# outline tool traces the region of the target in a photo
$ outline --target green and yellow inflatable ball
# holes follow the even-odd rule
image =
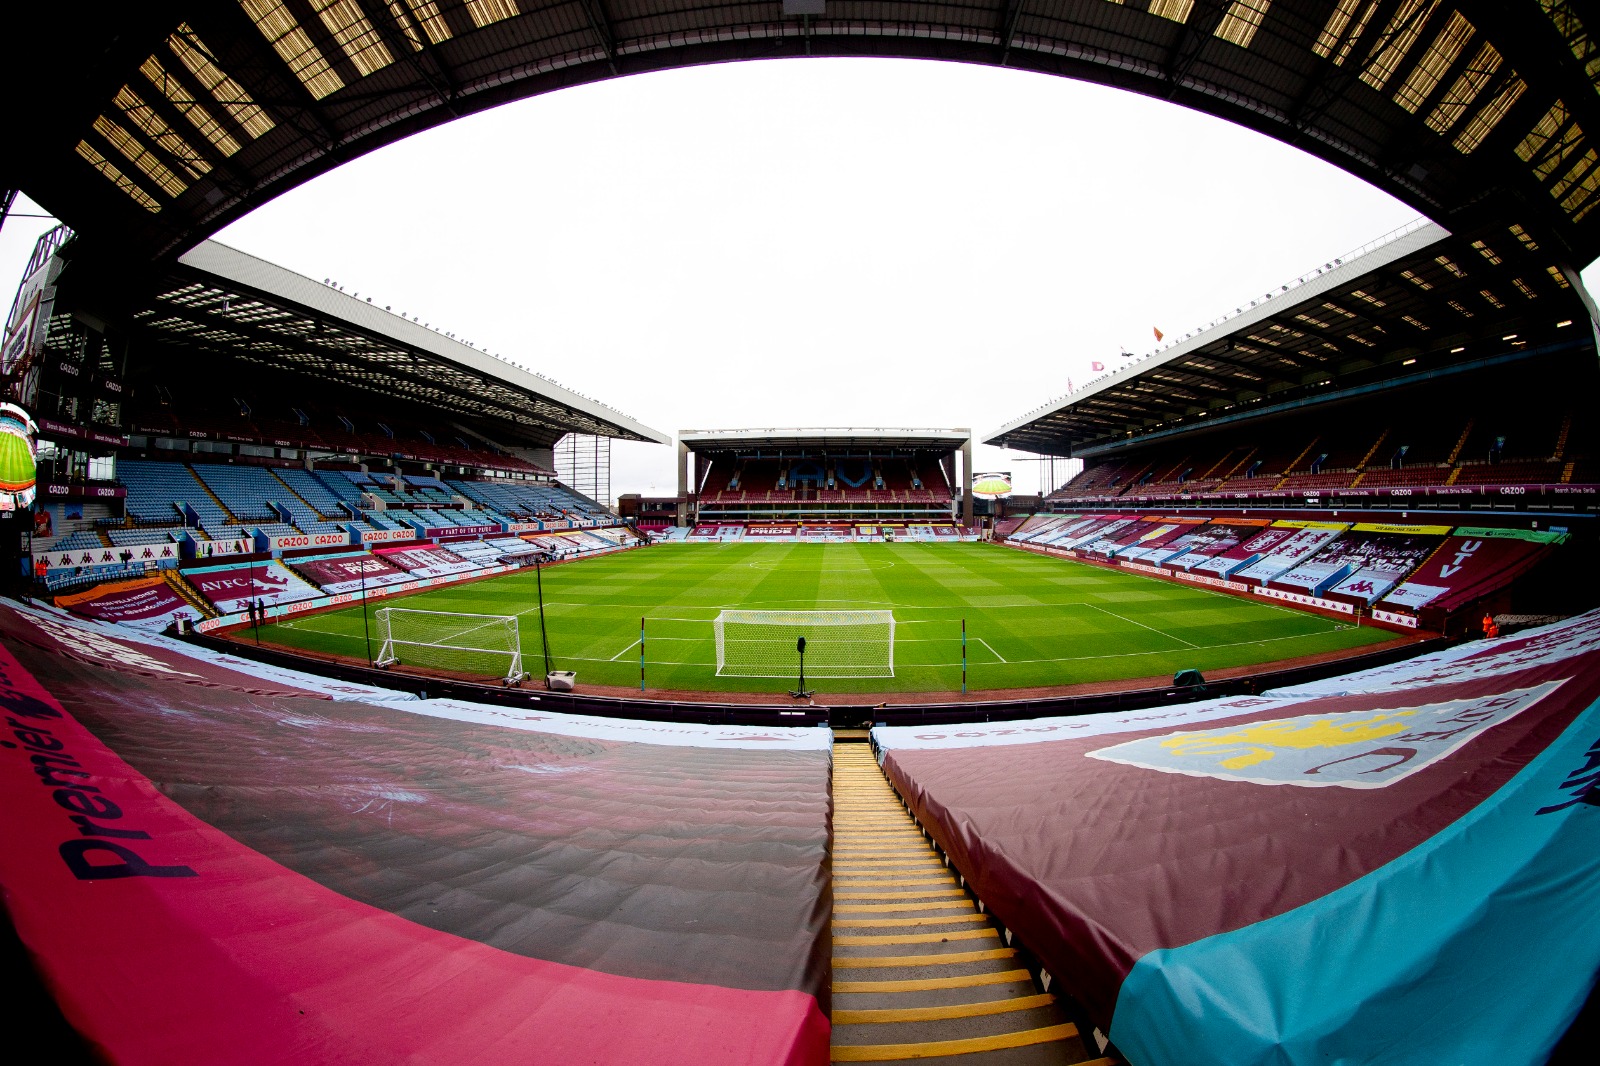
[[[13,404],[0,404],[0,492],[15,497],[14,507],[28,507],[34,499],[36,483],[36,456],[35,437],[37,427],[25,411]]]

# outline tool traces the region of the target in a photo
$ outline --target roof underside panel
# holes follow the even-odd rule
[[[284,371],[423,407],[481,425],[512,443],[551,444],[568,432],[668,444],[670,438],[613,409],[422,326],[269,263],[209,241],[173,266],[129,320],[145,348],[170,356],[191,353],[227,358],[270,371]]]
[[[43,38],[65,42],[75,77],[61,80],[62,49],[37,49],[25,35],[0,48],[12,98],[29,100],[12,142],[30,150],[7,154],[0,184],[23,189],[83,235],[114,240],[138,255],[173,255],[286,189],[353,157],[432,125],[514,99],[620,75],[719,61],[811,55],[917,57],[1015,67],[1127,88],[1237,121],[1323,157],[1383,188],[1456,231],[1513,212],[1561,261],[1582,267],[1600,250],[1600,149],[1587,138],[1600,128],[1600,39],[1569,0],[1176,0],[997,0],[993,3],[937,4],[827,0],[824,15],[785,18],[779,2],[711,4],[689,0],[342,0],[338,3],[267,0],[173,0],[130,6],[91,21],[60,5],[33,13],[60,23]]]
[[[1377,385],[1420,373],[1436,373],[1483,357],[1593,339],[1591,315],[1580,280],[1514,219],[1454,236],[1431,224],[1407,228],[1385,244],[1356,258],[1334,261],[1277,291],[1248,301],[1212,325],[1193,332],[981,437],[985,442],[1051,455],[1088,455],[1116,441],[1201,428],[1285,404],[1313,403],[1346,389]]]

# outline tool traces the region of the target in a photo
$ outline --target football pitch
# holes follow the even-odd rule
[[[1391,640],[1392,634],[1280,606],[1124,572],[982,543],[756,544],[668,544],[547,568],[542,572],[546,622],[553,666],[576,671],[579,683],[639,688],[641,618],[645,636],[644,673],[648,689],[781,693],[795,686],[792,651],[767,677],[718,676],[713,623],[720,610],[890,610],[895,620],[893,676],[806,679],[818,693],[955,692],[961,687],[962,624],[965,620],[968,687],[976,691],[1112,681],[1253,665]],[[374,653],[378,628],[371,616],[383,605],[446,612],[517,615],[527,672],[542,674],[536,574],[526,569],[502,576],[368,603]],[[265,626],[262,641],[359,659],[367,657],[360,604]]]

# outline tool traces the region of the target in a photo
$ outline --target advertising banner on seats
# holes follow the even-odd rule
[[[1269,520],[1216,519],[1176,538],[1170,545],[1175,552],[1163,560],[1163,565],[1185,570],[1193,568],[1207,559],[1218,556],[1237,547],[1246,539],[1258,535]]]
[[[258,600],[269,606],[320,595],[317,589],[285,568],[282,564],[275,561],[186,571],[184,578],[225,614],[243,612],[251,600]]]
[[[1141,535],[1136,542],[1117,552],[1118,559],[1149,559],[1159,555],[1172,554],[1169,547],[1197,524],[1206,522],[1205,518],[1177,517],[1171,518],[1156,516],[1145,519],[1154,524],[1152,528]]]
[[[364,553],[295,560],[294,567],[320,586],[326,592],[333,594],[358,591],[364,587],[368,589],[411,580],[413,576],[397,568],[381,557]]]
[[[1330,523],[1279,522],[1274,526],[1293,530],[1293,534],[1263,554],[1261,559],[1232,575],[1238,579],[1265,583],[1298,565],[1349,526],[1344,524]]]
[[[1534,565],[1564,535],[1538,531],[1497,530],[1462,527],[1457,529],[1408,579],[1383,597],[1382,606],[1415,611],[1426,606],[1448,610],[1502,587]]]
[[[1371,523],[1359,523],[1327,551],[1335,554],[1334,561],[1350,569],[1328,592],[1370,603],[1386,592],[1409,573],[1438,546],[1442,538],[1450,532],[1450,526],[1417,526]],[[1298,570],[1279,580],[1290,584]]]
[[[56,597],[55,602],[57,606],[95,618],[145,628],[161,629],[179,619],[193,621],[203,617],[199,611],[180,596],[160,576],[121,582],[102,584],[86,592]]]
[[[415,576],[432,577],[468,571],[475,568],[474,564],[443,548],[412,547],[378,549],[377,553],[391,563],[405,569]]]
[[[1242,539],[1232,546],[1220,551],[1213,550],[1209,556],[1193,565],[1194,569],[1222,575],[1226,575],[1249,559],[1270,552],[1293,536],[1296,531],[1286,527],[1275,526],[1267,528],[1241,529]],[[1242,525],[1238,521],[1229,525]]]
[[[65,569],[92,566],[122,565],[125,561],[132,564],[142,563],[152,567],[164,562],[176,562],[179,557],[178,546],[169,540],[157,543],[79,549],[68,551],[47,551],[40,556],[48,569]],[[124,552],[128,557],[124,561]]]

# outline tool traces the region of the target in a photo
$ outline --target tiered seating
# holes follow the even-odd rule
[[[352,412],[306,405],[298,396],[291,402],[307,415],[303,424],[289,404],[278,398],[251,403],[248,414],[229,396],[219,397],[197,388],[185,394],[173,395],[171,401],[150,394],[133,397],[128,425],[136,432],[184,438],[196,432],[221,440],[386,457],[403,454],[427,462],[546,474],[554,474],[523,459],[444,433],[427,433],[422,425],[407,425],[398,413],[385,413],[384,424],[390,427],[389,433],[359,411]]]
[[[269,470],[259,467],[195,463],[192,468],[196,474],[235,517],[241,520],[259,520],[276,521],[280,517],[271,505],[284,497],[283,485]]]
[[[105,546],[98,533],[92,530],[79,530],[54,539],[46,546],[36,541],[36,548],[53,552],[103,548]],[[150,535],[147,533],[143,536],[148,540]]]
[[[119,478],[127,490],[126,513],[135,523],[152,525],[182,525],[183,517],[176,505],[177,501],[186,500],[201,491],[191,472],[181,464],[125,459],[118,463]]]
[[[1150,466],[1149,460],[1129,459],[1088,466],[1068,482],[1050,494],[1050,499],[1067,499],[1118,494],[1125,489]]]
[[[1278,487],[1282,489],[1311,490],[1345,488],[1349,487],[1356,476],[1354,471],[1347,469],[1331,472],[1294,474],[1284,478]]]
[[[274,471],[277,477],[281,480],[323,518],[336,518],[342,514],[339,499],[319,477],[313,473],[299,468],[287,468]],[[289,501],[285,501],[286,506],[290,505]]]
[[[1368,469],[1361,478],[1358,488],[1371,488],[1443,485],[1451,474],[1451,467],[1435,465],[1405,466],[1399,469]]]
[[[603,516],[609,513],[596,504],[554,483],[530,482],[512,483],[504,482],[451,480],[445,483],[450,489],[478,503],[492,512],[518,520],[541,519],[557,519],[566,517]]]
[[[129,529],[123,528],[114,528],[106,530],[113,546],[119,547],[158,542],[170,538],[170,531],[145,527]],[[177,532],[175,527],[171,532]]]
[[[1453,484],[1542,483],[1558,483],[1565,465],[1557,461],[1504,461],[1495,463],[1480,463],[1461,466]]]

